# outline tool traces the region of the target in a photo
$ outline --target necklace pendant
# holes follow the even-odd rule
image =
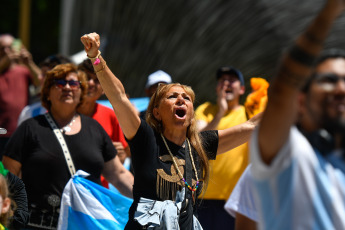
[[[69,126],[65,127],[62,129],[66,132],[70,132],[71,131],[71,127],[67,127]]]

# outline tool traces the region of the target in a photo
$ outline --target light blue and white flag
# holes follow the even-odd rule
[[[69,181],[65,187],[62,196],[59,221],[58,224],[58,230],[64,230],[81,229],[85,230],[90,229],[102,229],[123,230],[128,220],[128,211],[133,201],[133,200],[120,194],[117,194],[89,180],[85,179],[89,174],[79,169],[74,176]]]

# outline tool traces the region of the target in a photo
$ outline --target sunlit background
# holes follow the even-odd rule
[[[325,0],[160,0],[141,0],[137,1],[127,0],[0,0],[0,33],[9,33],[20,38],[29,49],[37,64],[49,55],[59,53],[77,58],[85,57],[79,38],[85,33],[96,32],[101,35],[102,53],[112,71],[122,80],[130,97],[143,97],[147,75],[159,69],[163,70],[170,74],[174,81],[192,86],[197,96],[197,104],[215,99],[215,71],[220,66],[229,65],[240,69],[246,78],[247,94],[250,90],[249,77],[262,77],[269,79],[273,76],[282,51],[288,47],[293,39],[306,27],[311,18],[324,4]],[[325,46],[345,48],[345,18],[343,17],[337,21]]]

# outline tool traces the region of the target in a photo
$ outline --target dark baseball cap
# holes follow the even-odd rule
[[[244,85],[244,78],[241,72],[237,69],[233,67],[229,66],[223,66],[225,67],[221,67],[217,70],[216,74],[217,80],[224,74],[228,74],[235,75],[237,76],[241,83],[241,85]]]

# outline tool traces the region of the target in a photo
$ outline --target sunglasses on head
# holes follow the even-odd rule
[[[64,79],[55,79],[54,82],[56,87],[61,89],[65,87],[68,84],[71,89],[75,90],[80,88],[80,83],[81,83],[80,81],[72,80],[68,80],[68,81]]]
[[[324,84],[322,83],[335,84],[340,80],[341,80],[345,81],[345,76],[340,76],[333,73],[327,73],[325,74],[316,74],[316,78],[315,78],[317,83]]]

